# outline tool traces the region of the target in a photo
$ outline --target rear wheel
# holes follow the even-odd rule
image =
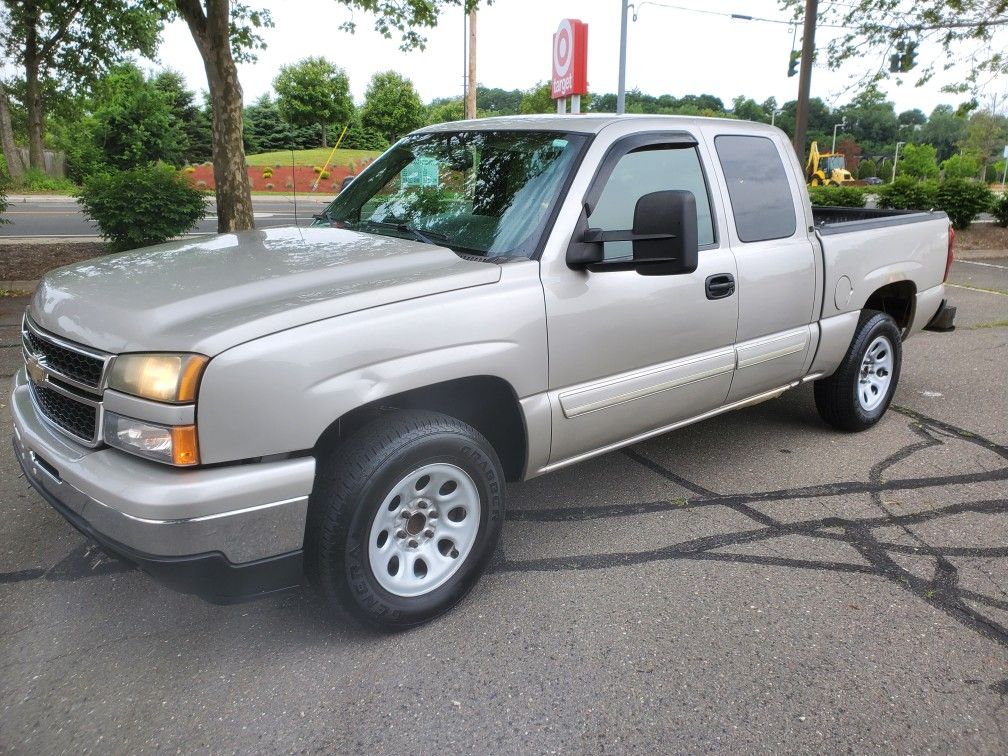
[[[447,611],[467,594],[485,570],[499,539],[504,509],[504,477],[496,453],[480,433],[451,416],[425,411],[391,413],[365,427],[320,463],[320,470],[310,506],[306,548],[306,566],[311,580],[330,603],[362,621],[384,629],[399,629],[421,624]]]
[[[887,314],[875,311],[865,311],[862,315],[850,347],[841,365],[833,375],[815,383],[814,392],[817,409],[824,421],[840,429],[854,432],[868,429],[879,421],[890,404],[898,383],[901,365],[901,334],[894,320]]]

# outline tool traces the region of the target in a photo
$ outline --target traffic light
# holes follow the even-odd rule
[[[796,50],[792,50],[790,54],[788,73],[788,77],[792,77],[798,74],[798,67],[801,57],[801,53]]]
[[[890,56],[890,65],[889,69],[891,73],[908,72],[916,66],[917,48],[916,42],[905,42],[901,40],[897,43],[896,48],[897,52]]]
[[[917,51],[916,50],[916,43],[911,42],[906,44],[900,63],[901,63],[900,70],[903,72],[907,72],[914,68],[916,64]]]

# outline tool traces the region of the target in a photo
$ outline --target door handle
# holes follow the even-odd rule
[[[705,284],[706,297],[710,300],[724,298],[732,295],[735,291],[735,279],[730,273],[712,275],[707,278]]]

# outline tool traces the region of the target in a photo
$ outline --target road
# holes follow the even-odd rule
[[[319,751],[385,753],[428,752],[924,752],[1004,753],[1008,727],[1008,259],[956,264],[951,293],[960,309],[956,333],[919,335],[908,341],[895,405],[876,429],[857,435],[835,433],[817,420],[809,387],[509,489],[512,506],[493,570],[451,615],[414,631],[382,637],[331,619],[308,590],[251,604],[219,608],[163,588],[141,573],[100,555],[19,479],[9,446],[0,453],[0,749],[21,752],[260,752]],[[12,374],[18,363],[17,322],[25,300],[0,299],[0,374]],[[10,433],[9,410],[2,408],[0,436]]]
[[[31,239],[41,238],[56,239],[98,239],[99,235],[95,226],[82,215],[79,205],[70,197],[27,197],[11,198],[12,205],[4,217],[13,222],[9,225],[0,225],[0,241],[6,238]],[[259,228],[293,225],[295,218],[293,197],[286,195],[282,196],[252,195],[256,223]],[[320,212],[326,202],[332,199],[331,195],[299,195],[297,199],[297,217],[304,223],[310,222],[312,214]],[[217,229],[216,209],[211,197],[208,206],[208,214],[191,235],[200,235],[216,233]]]

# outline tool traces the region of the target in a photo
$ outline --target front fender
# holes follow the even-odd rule
[[[239,345],[220,354],[209,363],[201,383],[197,405],[197,421],[202,462],[210,464],[311,449],[331,422],[360,406],[391,395],[458,378],[483,375],[499,377],[511,385],[519,399],[545,390],[548,381],[544,300],[535,262],[508,263],[500,283],[400,302],[301,326]]]

